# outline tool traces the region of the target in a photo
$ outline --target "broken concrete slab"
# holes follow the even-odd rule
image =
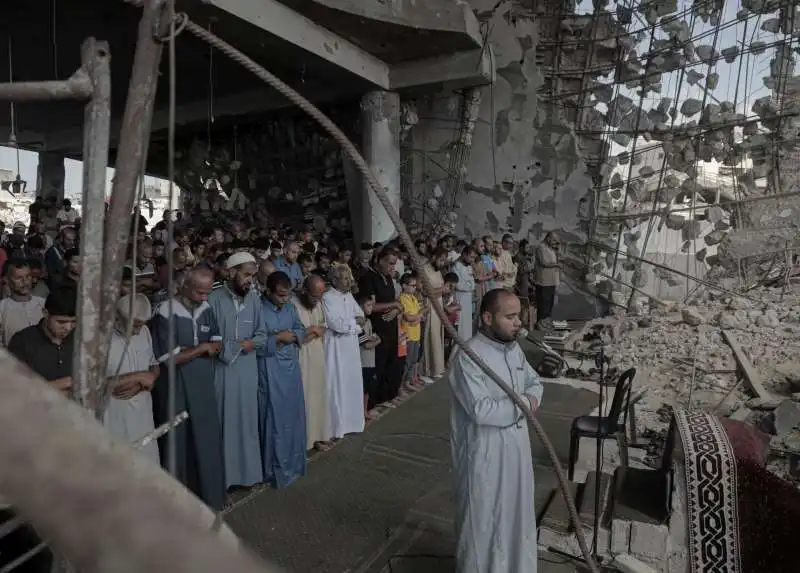
[[[792,392],[800,392],[800,361],[789,361],[776,365],[774,368],[777,373],[786,379],[790,386]]]
[[[790,399],[786,399],[761,422],[762,430],[781,438],[790,434],[800,425],[800,405]]]
[[[705,318],[696,308],[692,307],[687,307],[681,310],[682,321],[691,326],[698,326],[705,323]]]
[[[737,363],[742,371],[746,385],[752,393],[759,397],[766,399],[770,398],[772,394],[766,390],[757,371],[755,370],[733,334],[723,329],[722,334],[723,338],[731,348]]]

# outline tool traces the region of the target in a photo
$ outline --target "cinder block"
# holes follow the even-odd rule
[[[612,521],[611,536],[611,540],[610,553],[613,555],[629,553],[630,548],[630,540],[631,536],[632,522],[625,520],[615,519]]]
[[[630,547],[630,552],[634,557],[638,557],[647,562],[660,561],[667,560],[669,544],[668,542],[669,532],[667,527],[662,525],[656,525],[639,522],[632,522],[631,528]]]
[[[615,557],[613,564],[615,566],[623,573],[657,573],[657,570],[637,559],[630,554],[623,554]]]

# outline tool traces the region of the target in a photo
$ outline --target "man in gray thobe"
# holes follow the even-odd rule
[[[170,421],[185,409],[190,417],[172,431],[176,448],[174,452],[169,450],[170,439],[166,436],[160,439],[159,448],[164,467],[171,470],[173,459],[175,476],[213,510],[222,510],[226,499],[223,452],[219,416],[214,387],[214,362],[221,349],[216,318],[207,300],[213,286],[213,272],[197,267],[188,272],[177,296],[160,304],[157,308],[150,324],[155,355],[162,368],[152,391],[155,427]],[[168,363],[173,357],[175,365],[175,409],[170,408],[170,384]],[[174,340],[169,340],[169,321],[174,325]]]
[[[209,295],[209,303],[214,312],[222,339],[222,348],[215,365],[215,388],[221,423],[227,487],[238,486],[247,487],[263,482],[263,476],[259,438],[258,387],[258,367],[256,351],[264,346],[266,339],[259,296],[251,287],[257,271],[255,258],[248,253],[235,253],[226,260],[228,281]]]
[[[537,540],[534,503],[534,477],[528,428],[523,412],[464,352],[458,351],[449,378],[454,395],[451,410],[451,444],[455,478],[457,553],[457,573],[537,573]],[[528,363],[516,340],[521,327],[519,298],[505,289],[495,289],[485,294],[480,307],[480,331],[467,343],[534,411],[540,405],[543,388],[538,376]]]

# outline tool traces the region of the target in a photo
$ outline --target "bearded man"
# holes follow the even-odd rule
[[[263,481],[259,435],[258,385],[258,361],[256,351],[264,347],[266,340],[266,332],[262,318],[260,297],[252,288],[257,269],[255,258],[248,253],[235,253],[226,260],[228,281],[209,295],[208,301],[216,317],[222,344],[215,366],[215,388],[222,430],[226,483],[227,488],[236,486],[249,487]]]
[[[537,537],[534,503],[534,477],[528,429],[523,411],[463,352],[457,352],[449,379],[454,395],[451,408],[451,446],[454,469],[456,498],[457,572],[537,573]],[[504,289],[493,289],[483,297],[480,307],[480,331],[467,345],[514,390],[532,410],[538,409],[544,388],[536,372],[528,363],[516,340],[521,328],[520,303],[516,295]]]
[[[160,439],[159,448],[163,465],[170,470],[174,460],[175,477],[213,510],[222,510],[226,499],[223,450],[214,382],[214,362],[221,349],[216,316],[207,301],[213,285],[213,273],[208,269],[197,267],[188,272],[176,296],[158,305],[151,323],[151,330],[155,355],[163,367],[152,391],[155,427],[165,423],[184,410],[188,412],[190,418],[173,430],[175,451],[169,450],[170,439],[166,436]],[[169,397],[170,385],[168,362],[174,360],[175,367],[174,388],[175,394],[174,411]],[[172,322],[174,339],[170,340],[170,322]]]
[[[325,330],[325,319],[320,302],[326,290],[325,280],[317,275],[310,275],[304,282],[302,291],[292,301],[306,331],[300,351],[300,361],[306,410],[307,448],[323,450],[328,449],[330,442],[326,431],[327,395],[325,384],[325,361],[323,341]]]

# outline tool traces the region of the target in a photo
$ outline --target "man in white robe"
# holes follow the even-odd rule
[[[120,297],[117,306],[117,314],[108,354],[106,376],[111,379],[112,394],[104,414],[103,423],[114,438],[123,443],[130,444],[154,431],[154,423],[152,397],[150,392],[159,376],[160,370],[153,349],[152,337],[146,323],[152,316],[151,304],[143,293]],[[158,465],[160,459],[157,441],[152,441],[138,451]],[[130,327],[131,338],[126,337]]]
[[[453,269],[458,277],[458,282],[455,287],[454,296],[461,309],[461,312],[458,324],[458,333],[460,337],[466,341],[472,338],[473,332],[473,298],[476,286],[472,267],[476,254],[472,247],[467,246],[463,250],[459,259],[454,262]]]
[[[457,548],[457,573],[537,573],[537,540],[534,501],[534,477],[528,428],[523,412],[465,353],[458,351],[449,378],[454,395],[451,410],[451,444],[455,479]],[[480,331],[468,344],[534,411],[540,405],[543,388],[538,376],[528,363],[516,340],[521,327],[519,298],[505,289],[495,289],[485,294],[480,307]]]
[[[348,266],[336,265],[331,268],[330,278],[333,287],[322,296],[322,305],[326,328],[324,335],[325,365],[325,374],[328,414],[326,435],[338,439],[349,433],[358,433],[364,431],[363,385],[359,344],[358,337],[365,319],[363,312],[350,292],[354,280]]]

